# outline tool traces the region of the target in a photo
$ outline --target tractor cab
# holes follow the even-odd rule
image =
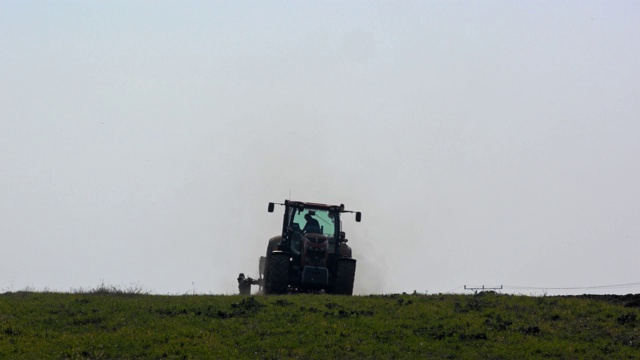
[[[330,208],[315,207],[307,206],[303,203],[298,203],[294,206],[290,206],[285,212],[283,226],[283,239],[290,238],[289,242],[283,245],[288,248],[286,250],[298,255],[302,253],[308,248],[318,249],[322,248],[331,253],[335,252],[340,227],[339,218],[340,214],[337,210]]]

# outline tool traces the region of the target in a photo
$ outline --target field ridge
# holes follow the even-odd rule
[[[640,295],[525,296],[484,293],[474,295],[438,294],[401,294],[358,296],[303,295],[263,296],[182,295],[176,296],[118,293],[59,293],[13,292],[0,295],[0,359],[214,359],[244,358],[251,359],[426,359],[487,358],[493,359],[538,358],[640,358]]]

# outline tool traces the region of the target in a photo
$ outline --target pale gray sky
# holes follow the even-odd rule
[[[566,288],[634,283],[623,288],[546,290],[551,293],[624,293],[640,291],[640,15],[640,1],[402,1],[305,2],[297,1],[198,2],[188,1],[5,1],[0,6],[0,291],[34,288],[63,290],[107,284],[139,284],[156,293],[234,293],[238,272],[257,275],[257,260],[265,251],[268,238],[280,231],[281,213],[267,214],[267,202],[292,199],[341,204],[363,212],[363,222],[343,221],[358,264],[356,292],[443,292],[469,285],[508,285],[508,293],[541,293],[545,290],[514,287]]]

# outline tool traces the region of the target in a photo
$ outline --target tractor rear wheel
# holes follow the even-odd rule
[[[352,295],[355,275],[356,265],[356,260],[349,258],[342,258],[337,260],[336,275],[336,279],[335,286],[334,290],[335,294],[344,295]]]
[[[281,253],[272,253],[268,261],[268,269],[269,273],[268,278],[268,285],[267,289],[269,294],[282,294],[286,293],[288,288],[289,266],[289,255]]]

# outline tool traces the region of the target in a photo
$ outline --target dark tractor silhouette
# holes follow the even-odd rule
[[[352,253],[341,227],[341,214],[354,212],[345,210],[343,205],[332,205],[286,200],[280,205],[284,206],[284,212],[281,235],[274,236],[269,240],[266,255],[260,258],[260,277],[257,281],[265,294],[283,294],[291,292],[324,292],[333,294],[352,295],[356,268],[356,260],[352,258]],[[269,202],[268,211],[273,212],[276,204]],[[355,212],[357,222],[361,222],[361,212]]]

